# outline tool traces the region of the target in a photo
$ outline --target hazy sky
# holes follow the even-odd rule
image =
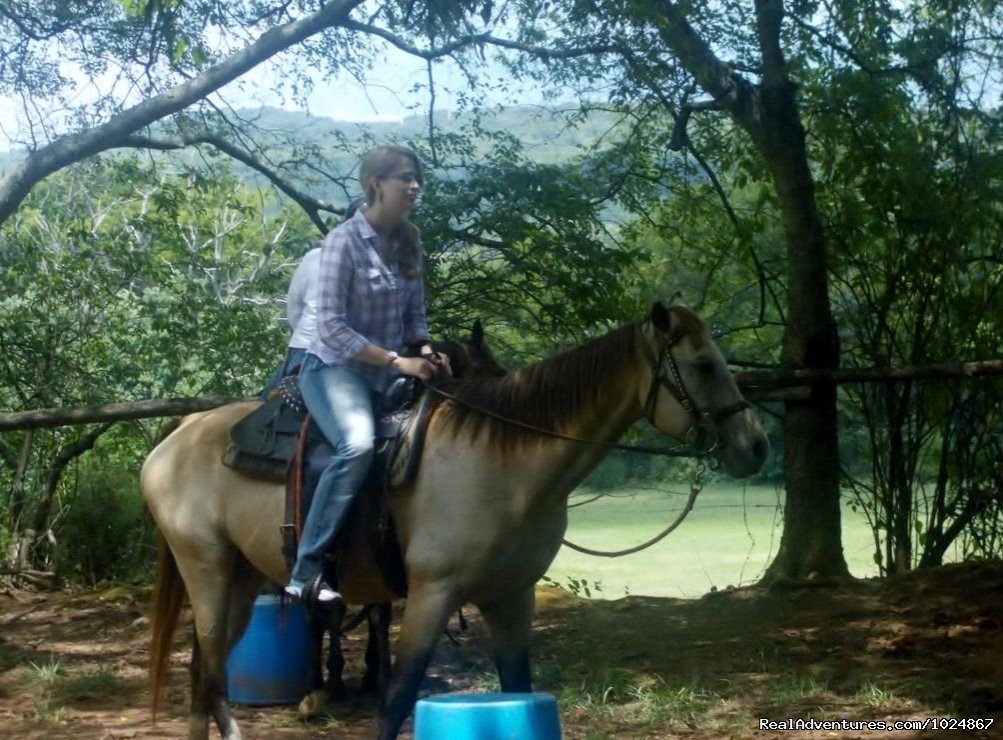
[[[386,51],[387,61],[368,74],[365,85],[345,74],[327,81],[315,78],[315,88],[309,100],[309,109],[314,115],[325,116],[338,120],[357,121],[393,119],[415,114],[414,106],[427,106],[427,72],[424,62],[395,49]],[[262,65],[244,78],[252,84],[245,84],[242,91],[231,85],[224,94],[230,103],[239,106],[270,105],[294,109],[299,107],[290,101],[284,103],[270,91],[274,84],[276,70],[270,65]],[[456,103],[455,96],[447,91],[464,83],[454,65],[443,62],[435,65],[436,108],[454,108]]]
[[[368,75],[365,86],[347,74],[328,80],[316,79],[314,90],[309,99],[309,109],[312,114],[347,121],[394,120],[423,111],[427,103],[427,73],[424,62],[392,48],[387,49],[377,68]],[[267,61],[223,90],[222,96],[229,105],[240,108],[266,105],[291,109],[302,109],[298,105],[273,93],[277,77],[282,74],[278,67]],[[436,109],[455,109],[457,101],[456,91],[466,89],[466,80],[455,66],[447,60],[435,64]],[[20,100],[0,98],[0,149],[9,149],[11,141],[31,139],[24,122]],[[32,100],[31,105],[36,115],[43,114],[50,129],[62,133],[68,129],[62,122],[68,111],[41,107],[42,101]],[[504,98],[489,101],[495,103],[540,103],[542,98],[538,91],[527,93],[511,92]],[[97,89],[81,75],[76,75],[80,82],[75,102],[86,103],[97,98]],[[98,83],[107,89],[119,88],[119,99],[127,98],[126,86],[109,75]],[[137,96],[130,104],[140,102]],[[72,75],[73,69],[63,71]]]

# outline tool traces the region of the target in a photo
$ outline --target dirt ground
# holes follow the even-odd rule
[[[553,589],[541,589],[534,641],[537,688],[558,695],[566,738],[702,738],[707,737],[868,738],[1003,737],[1003,562],[949,566],[931,571],[837,587],[819,585],[779,590],[746,589],[718,592],[693,601],[634,596],[612,601],[584,601]],[[16,738],[185,738],[189,623],[178,634],[165,701],[155,726],[151,721],[146,673],[148,588],[119,588],[98,591],[37,592],[13,590],[0,593],[0,736]],[[306,726],[298,720],[293,707],[235,708],[245,738],[336,738],[373,737],[375,702],[355,691],[347,702],[334,708],[332,718]],[[459,636],[455,618],[450,628],[459,644],[443,639],[422,694],[494,688],[482,627],[474,609],[467,609],[470,629]],[[834,729],[783,733],[760,728],[759,718],[900,721],[945,716],[994,719],[994,727],[980,731]],[[361,629],[347,637],[348,685],[358,687],[365,632]]]

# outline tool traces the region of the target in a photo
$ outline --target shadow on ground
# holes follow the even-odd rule
[[[952,565],[925,572],[841,586],[807,586],[772,591],[754,588],[720,592],[691,601],[633,596],[614,601],[583,601],[557,589],[540,589],[534,647],[537,687],[558,696],[566,738],[780,737],[779,733],[760,729],[760,719],[872,720],[890,722],[942,717],[994,719],[995,727],[967,732],[908,730],[876,733],[887,738],[1003,737],[1003,563]],[[145,617],[148,589],[44,593],[9,591],[0,596],[0,736],[24,738],[174,738],[186,736],[188,620],[178,634],[162,711],[155,726],[151,721],[146,673],[148,623]],[[346,637],[350,697],[327,721],[303,725],[291,707],[239,707],[236,715],[246,738],[344,738],[373,736],[376,702],[358,691],[364,648],[363,629]],[[455,618],[450,628],[456,643],[444,637],[422,691],[429,693],[493,690],[496,686],[480,620],[473,609],[466,609],[470,630],[460,635]],[[784,732],[786,738],[854,738],[878,736],[864,729]]]

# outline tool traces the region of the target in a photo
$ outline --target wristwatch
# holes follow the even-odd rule
[[[388,359],[385,366],[389,367],[392,366],[393,362],[399,358],[399,354],[394,351],[390,351],[387,353]]]

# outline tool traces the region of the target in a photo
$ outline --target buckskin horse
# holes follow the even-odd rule
[[[429,421],[422,460],[412,482],[390,493],[390,506],[405,566],[408,592],[387,698],[380,710],[379,738],[394,738],[413,707],[421,681],[449,616],[464,603],[474,603],[484,616],[503,692],[531,692],[529,649],[536,583],[557,554],[566,527],[568,495],[634,421],[644,418],[665,435],[702,445],[734,478],[758,472],[770,451],[766,434],[741,393],[705,323],[685,305],[658,303],[646,318],[499,379],[459,382],[449,400],[440,400]],[[230,427],[254,406],[246,401],[189,416],[149,454],[141,473],[141,489],[163,537],[153,606],[151,656],[154,708],[164,683],[173,633],[187,589],[195,622],[189,739],[208,738],[210,715],[226,740],[242,737],[226,701],[225,663],[229,650],[245,629],[257,590],[265,578],[282,584],[288,576],[281,552],[282,488],[243,477],[221,463]],[[346,532],[339,586],[347,601],[364,605],[394,598],[372,558],[366,538],[353,528]]]

